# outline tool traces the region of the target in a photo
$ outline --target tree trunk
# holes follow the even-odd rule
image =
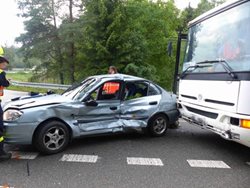
[[[58,72],[59,76],[60,84],[64,84],[64,73],[63,68],[64,66],[63,59],[61,51],[60,39],[58,35],[58,31],[56,19],[55,10],[54,6],[55,4],[54,0],[52,0],[52,4],[53,18],[54,26],[55,30],[56,46],[55,44],[56,52],[56,56],[58,60],[59,66],[59,68]]]
[[[74,77],[75,69],[75,46],[73,41],[73,39],[71,43],[70,41],[70,52],[69,56],[71,61],[70,66],[71,64],[70,71],[70,75],[71,83],[74,83],[75,81],[75,75]],[[69,11],[70,15],[69,20],[70,24],[73,24],[73,0],[69,0]],[[70,37],[72,40],[74,36],[72,35],[74,35],[72,31],[70,33]]]

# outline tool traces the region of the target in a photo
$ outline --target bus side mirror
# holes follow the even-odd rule
[[[171,40],[169,43],[168,41],[167,48],[167,54],[170,58],[171,57],[173,49],[172,42]]]

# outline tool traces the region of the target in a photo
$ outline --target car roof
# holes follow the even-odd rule
[[[128,81],[133,81],[142,80],[147,81],[147,80],[139,77],[123,74],[105,74],[103,75],[98,75],[92,76],[89,78],[94,78],[104,80],[108,80],[106,81],[113,79]]]

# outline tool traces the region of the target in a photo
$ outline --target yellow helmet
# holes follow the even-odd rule
[[[4,54],[4,50],[0,45],[0,56],[3,56]]]
[[[0,63],[5,62],[7,62],[9,65],[9,63],[8,59],[4,57],[4,50],[0,45]]]

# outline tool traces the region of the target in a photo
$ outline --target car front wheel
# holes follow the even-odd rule
[[[35,137],[35,145],[37,149],[41,152],[45,154],[54,154],[62,151],[66,148],[69,143],[70,134],[68,129],[64,123],[57,121],[51,121],[41,126],[37,133]]]
[[[160,137],[158,136],[162,136],[166,133],[168,125],[168,120],[166,116],[161,114],[155,116],[149,121],[148,130],[149,128],[149,133],[153,136]]]

